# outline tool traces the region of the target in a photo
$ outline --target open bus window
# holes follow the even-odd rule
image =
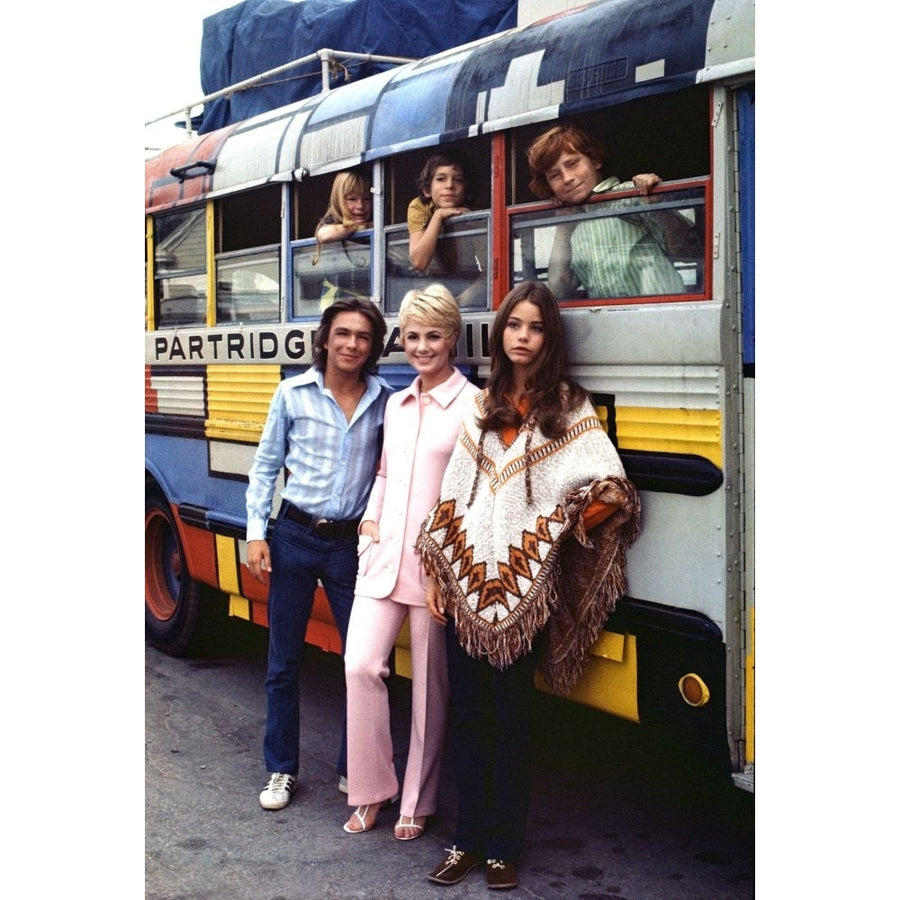
[[[348,239],[317,245],[314,239],[301,242],[294,246],[292,260],[293,288],[292,318],[319,317],[323,309],[339,298],[353,296],[371,298],[371,231],[359,231]]]
[[[206,324],[206,214],[203,208],[160,215],[154,219],[154,260],[156,311],[156,325],[160,328]]]
[[[545,281],[559,300],[630,298],[702,293],[704,286],[705,189],[701,186],[667,192],[658,187],[650,197],[612,195],[585,205],[518,214],[512,217],[512,264],[514,284],[527,280]]]
[[[277,247],[251,253],[224,255],[218,258],[216,264],[216,295],[217,323],[260,322],[275,322],[279,320],[279,253]]]
[[[278,243],[280,239],[282,192],[281,185],[276,183],[216,199],[217,227],[217,252],[229,252],[248,249],[254,249]]]
[[[704,84],[669,93],[650,96],[579,115],[568,116],[557,124],[570,123],[576,125],[598,140],[605,150],[601,178],[617,175],[623,182],[638,173],[657,173],[667,182],[694,178],[711,172],[709,132],[709,88]],[[509,134],[507,163],[508,205],[516,205],[534,202],[536,198],[530,187],[531,175],[527,161],[527,149],[538,136],[557,123],[544,121],[513,129]]]
[[[483,309],[488,307],[489,265],[489,215],[486,210],[461,215],[445,220],[434,257],[424,273],[413,269],[409,260],[409,234],[407,225],[386,228],[386,259],[385,312],[397,313],[404,294],[412,289],[422,289],[435,282],[443,283],[456,298],[461,308]]]

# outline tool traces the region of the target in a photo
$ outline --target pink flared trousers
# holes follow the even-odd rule
[[[347,691],[348,779],[348,803],[352,807],[379,802],[397,795],[398,785],[393,758],[388,690],[384,680],[388,673],[388,658],[405,619],[409,615],[412,676],[412,701],[410,741],[399,812],[405,816],[428,816],[435,813],[447,717],[448,689],[444,628],[431,617],[426,607],[398,603],[388,598],[378,600],[356,595],[351,615],[345,651],[345,668]]]

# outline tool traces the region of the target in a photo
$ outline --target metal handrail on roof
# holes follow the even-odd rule
[[[331,91],[330,75],[334,62],[342,60],[381,63],[399,65],[412,62],[416,62],[419,58],[387,56],[340,51],[325,48],[289,62],[209,94],[185,106],[145,122],[146,127],[184,113],[187,136],[192,137],[191,112],[194,108],[221,98],[228,97],[239,92],[262,86],[272,78],[318,59],[321,61],[322,81],[322,93]]]

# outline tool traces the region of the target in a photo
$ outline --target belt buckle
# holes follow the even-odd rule
[[[329,538],[336,536],[336,524],[331,520],[323,518],[317,518],[314,523],[313,528],[315,534],[322,537]]]

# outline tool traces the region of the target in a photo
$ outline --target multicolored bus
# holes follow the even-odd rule
[[[413,374],[398,346],[396,313],[405,290],[424,281],[409,265],[406,214],[423,162],[436,151],[464,153],[474,174],[472,210],[447,222],[441,241],[458,262],[441,279],[460,297],[464,323],[456,362],[476,384],[487,375],[487,333],[498,302],[518,281],[547,278],[555,229],[612,215],[633,221],[675,214],[691,227],[693,250],[670,258],[683,283],[671,293],[597,298],[583,287],[560,299],[571,372],[589,391],[643,503],[643,533],[628,554],[628,591],[592,651],[589,666],[570,699],[651,728],[662,729],[728,769],[738,786],[754,789],[754,4],[748,0],[604,0],[362,79],[173,146],[146,162],[146,508],[146,624],[149,641],[171,654],[185,654],[207,605],[266,626],[266,594],[245,568],[245,501],[247,477],[275,385],[310,365],[313,333],[323,306],[339,291],[361,292],[380,305],[389,326],[380,373],[395,387],[407,385]],[[573,121],[606,145],[608,174],[660,173],[664,181],[648,197],[619,192],[563,209],[530,194],[525,150],[536,135],[557,121]],[[316,264],[315,226],[325,210],[334,173],[361,166],[373,183],[374,226],[347,241],[324,245]],[[330,651],[341,651],[326,602],[317,602],[307,641]],[[398,673],[410,674],[402,635],[395,654]]]

